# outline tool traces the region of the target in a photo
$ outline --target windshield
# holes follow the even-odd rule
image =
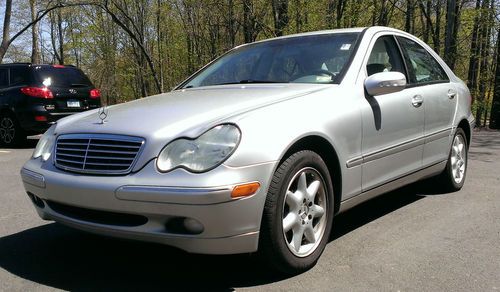
[[[45,86],[68,87],[88,87],[93,86],[91,82],[87,77],[80,69],[73,67],[64,67],[42,66],[36,66],[34,71],[37,79]]]
[[[359,33],[335,33],[279,39],[247,45],[233,50],[220,58],[194,76],[180,87],[184,88],[228,84],[253,83],[338,83],[337,79],[353,52]]]

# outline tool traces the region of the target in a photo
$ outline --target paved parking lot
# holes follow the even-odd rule
[[[274,275],[261,266],[254,256],[247,255],[227,256],[213,256],[191,255],[165,246],[106,238],[76,231],[57,224],[39,219],[23,191],[18,173],[22,165],[31,154],[37,139],[31,139],[25,149],[0,149],[0,291],[92,290],[166,290],[173,287],[214,289],[218,290],[249,289],[255,290],[334,291],[500,291],[500,132],[476,132],[470,152],[468,178],[462,191],[448,194],[435,193],[432,183],[412,185],[375,199],[344,213],[335,219],[332,238],[318,264],[311,271],[289,278],[282,278]]]

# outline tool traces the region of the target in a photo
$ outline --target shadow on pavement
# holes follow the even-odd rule
[[[201,288],[205,290],[231,290],[235,287],[253,286],[280,281],[284,278],[266,270],[255,255],[246,255],[214,256],[189,254],[173,248],[161,245],[108,238],[80,232],[57,224],[52,223],[0,238],[0,267],[15,275],[34,282],[53,287],[68,290],[164,290],[175,287],[185,289]],[[374,199],[348,211],[336,217],[331,241],[368,223],[420,199],[424,198],[420,184],[403,188]]]
[[[36,135],[38,136],[30,136],[27,138],[25,142],[24,142],[20,145],[18,145],[11,149],[30,149],[35,148],[40,138],[40,135]],[[2,148],[4,147],[0,146],[0,149],[8,149],[6,148]]]

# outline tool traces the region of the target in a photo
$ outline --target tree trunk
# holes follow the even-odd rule
[[[337,28],[339,28],[342,26],[341,23],[343,15],[345,10],[346,2],[345,0],[338,0],[337,9],[336,13],[337,11],[336,20]]]
[[[500,129],[500,28],[497,33],[496,54],[496,66],[495,75],[494,88],[494,92],[490,114],[490,122],[489,127],[493,129]]]
[[[38,36],[39,34],[38,23],[35,23],[32,27],[32,48],[31,63],[38,64],[40,63],[40,53],[38,44],[39,44]],[[36,0],[30,0],[30,4],[31,16],[33,22],[36,18]]]
[[[481,8],[482,12],[481,15],[480,44],[481,47],[480,52],[480,70],[479,81],[476,99],[477,103],[476,112],[476,123],[478,127],[484,126],[482,117],[485,111],[487,90],[488,72],[488,59],[490,47],[490,24],[491,20],[490,16],[491,14],[489,10],[490,7],[489,0],[483,0]]]
[[[157,46],[157,53],[159,73],[160,87],[160,92],[164,92],[164,78],[163,69],[162,56],[163,52],[162,45],[162,39],[161,12],[161,1],[157,0],[156,22]]]
[[[12,2],[11,0],[6,0],[5,7],[4,22],[2,36],[2,41],[0,45],[0,63],[1,63],[5,55],[10,44],[10,22],[11,18]]]
[[[440,30],[441,26],[441,8],[442,0],[438,0],[436,7],[436,14],[435,31],[433,40],[434,44],[434,50],[439,54],[440,54],[441,48],[441,34]]]
[[[457,6],[456,0],[448,0],[447,3],[446,24],[445,39],[444,58],[449,67],[453,70],[455,68],[456,58],[456,30]]]
[[[62,14],[60,9],[58,10],[57,11],[57,27],[58,31],[59,51],[60,60],[59,58],[59,64],[63,65],[65,61],[64,56],[64,36],[62,24]]]
[[[414,9],[414,5],[413,0],[407,0],[407,6],[405,20],[405,31],[409,33],[413,34],[413,27]]]
[[[467,77],[468,86],[473,98],[475,98],[477,94],[476,90],[477,88],[477,82],[479,50],[479,46],[477,42],[479,31],[480,14],[481,0],[476,1],[475,11],[476,15],[475,14],[473,29],[471,38],[471,42],[469,62],[468,79]]]
[[[243,24],[244,42],[247,43],[253,42],[253,33],[254,35],[253,29],[254,27],[252,15],[253,5],[252,0],[243,0]]]
[[[337,0],[328,0],[327,5],[327,9],[326,13],[327,13],[326,19],[328,28],[333,28],[335,27],[335,23],[334,19],[335,19],[334,15],[336,10]]]
[[[424,41],[427,43],[429,40],[429,36],[432,30],[432,21],[430,17],[426,17],[425,24],[424,37]],[[427,15],[430,15],[431,13],[432,2],[431,0],[427,0],[425,9],[421,9],[424,11],[426,11]]]
[[[276,36],[282,36],[284,30],[288,24],[289,20],[288,15],[288,0],[273,0],[272,3],[272,7],[274,19],[274,32]]]
[[[235,46],[236,42],[236,36],[237,30],[236,23],[237,21],[235,17],[234,10],[234,0],[228,0],[228,9],[229,15],[227,25],[228,25],[229,43],[229,47],[232,48]]]
[[[49,16],[50,20],[50,35],[52,48],[53,54],[53,58],[54,56],[53,62],[57,60],[57,63],[62,64],[61,57],[59,54],[59,50],[57,49],[56,38],[56,33],[55,28],[56,24],[55,23],[57,20],[52,12]]]

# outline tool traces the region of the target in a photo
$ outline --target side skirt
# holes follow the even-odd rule
[[[409,174],[374,188],[363,192],[356,196],[348,199],[341,202],[340,208],[338,213],[341,213],[349,209],[366,201],[376,197],[380,195],[391,191],[420,180],[426,178],[436,175],[443,171],[446,166],[447,161],[446,160],[430,166],[415,172]]]

